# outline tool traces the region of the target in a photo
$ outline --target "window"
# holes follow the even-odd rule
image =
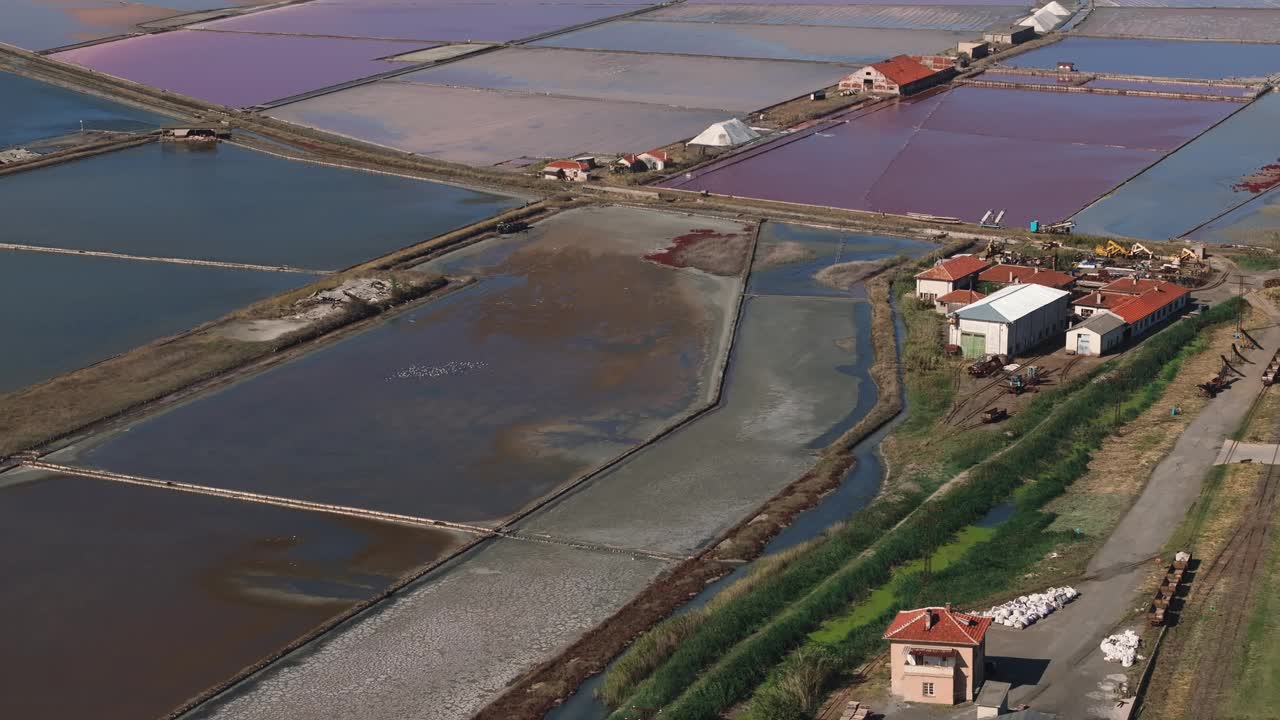
[[[934,683],[930,682],[924,682],[922,686],[922,692],[923,696],[930,697],[935,696],[935,690]]]

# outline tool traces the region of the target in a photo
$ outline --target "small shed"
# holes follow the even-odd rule
[[[980,720],[987,718],[994,718],[1008,713],[1008,695],[1012,686],[1006,682],[987,680],[982,686],[975,699],[977,710],[976,717]]]
[[[983,293],[967,289],[959,289],[937,297],[934,301],[935,310],[939,313],[945,315],[960,308],[986,298]]]
[[[985,32],[983,36],[984,40],[994,45],[1002,45],[1007,46],[1020,44],[1036,38],[1036,30],[1031,27],[1016,25],[998,28]]]
[[[715,123],[688,142],[687,145],[694,146],[725,148],[744,144],[760,137],[758,133],[738,118],[733,118],[729,120]]]
[[[976,60],[986,57],[990,51],[990,43],[985,41],[977,41],[973,42],[960,42],[957,47],[958,53],[963,56],[966,56],[972,60]]]
[[[649,170],[656,171],[660,171],[665,169],[670,161],[668,153],[661,150],[651,150],[640,154],[636,157],[646,165]]]
[[[161,127],[161,138],[168,140],[187,140],[214,141],[231,137],[232,133],[230,127],[217,122],[208,122],[204,123],[180,124],[166,124]]]
[[[1103,310],[1095,313],[1086,320],[1068,330],[1065,346],[1067,354],[1091,356],[1102,356],[1113,350],[1124,341],[1127,324],[1123,319],[1109,311]]]

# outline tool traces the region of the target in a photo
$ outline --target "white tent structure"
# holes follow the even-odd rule
[[[759,134],[737,118],[713,124],[686,144],[693,146],[724,147],[731,147],[743,144],[759,138]]]
[[[1055,14],[1046,8],[1041,8],[1032,15],[1016,23],[1021,26],[1029,26],[1035,29],[1039,33],[1046,33],[1051,31],[1057,27],[1062,23],[1063,18]]]

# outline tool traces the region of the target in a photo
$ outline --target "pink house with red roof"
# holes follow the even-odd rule
[[[931,607],[899,612],[882,637],[890,643],[891,688],[894,695],[907,701],[951,705],[974,700],[976,690],[984,682],[985,636],[991,624],[991,619],[954,611],[947,607]]]

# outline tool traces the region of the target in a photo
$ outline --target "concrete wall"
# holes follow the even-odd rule
[[[932,301],[940,296],[950,292],[958,287],[967,287],[947,281],[936,280],[916,279],[916,293],[918,298],[924,301]]]

